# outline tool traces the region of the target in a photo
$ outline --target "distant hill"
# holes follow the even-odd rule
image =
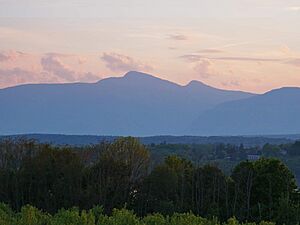
[[[280,137],[274,136],[264,137],[266,136],[254,136],[250,137],[246,136],[214,136],[210,137],[200,136],[159,136],[139,137],[140,141],[144,144],[148,145],[153,144],[220,144],[218,143],[238,145],[242,144],[246,147],[262,146],[267,143],[280,145],[279,144],[293,143],[296,139],[300,139],[300,135],[281,135]],[[47,143],[57,145],[64,145],[81,146],[100,143],[101,142],[111,142],[118,138],[117,136],[107,136],[85,135],[70,135],[48,134],[26,134],[22,135],[0,136],[0,140],[9,138],[14,139],[24,138],[27,139],[33,139],[41,143]]]
[[[116,135],[127,135],[140,136],[169,134],[174,135],[182,135],[186,133],[189,127],[199,116],[203,112],[225,102],[244,99],[254,96],[254,94],[236,91],[227,91],[214,88],[197,81],[192,81],[188,85],[183,86],[146,74],[138,72],[129,72],[124,77],[104,79],[96,83],[50,84],[39,84],[23,85],[0,90],[0,134],[37,133],[87,134]]]
[[[212,109],[200,114],[198,119],[194,124],[191,133],[199,135],[243,135],[274,134],[272,135],[281,134],[295,134],[300,133],[300,88],[294,88],[284,88],[273,90],[262,95],[254,96],[250,98],[228,102],[221,104]]]

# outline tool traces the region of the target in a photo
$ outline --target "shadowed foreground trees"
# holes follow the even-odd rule
[[[49,148],[45,148],[34,157],[25,159],[17,174],[18,178],[21,201],[18,205],[23,205],[29,203],[34,205],[47,211],[52,212],[56,209],[62,207],[71,207],[79,204],[81,185],[81,180],[77,178],[82,176],[84,166],[77,155],[69,149],[55,150]]]
[[[51,219],[51,224],[60,224],[65,219],[78,217],[78,221],[91,219],[90,223],[83,222],[78,224],[95,224],[98,220],[95,211],[101,211],[101,218],[106,220],[106,224],[117,224],[110,221],[126,216],[126,222],[128,216],[135,221],[127,224],[187,224],[176,221],[197,221],[188,224],[219,224],[212,219],[216,217],[221,221],[226,221],[230,218],[235,217],[240,221],[273,221],[279,224],[296,224],[300,220],[299,193],[296,189],[294,176],[282,162],[272,158],[268,159],[264,158],[254,162],[245,161],[236,166],[230,176],[226,176],[220,169],[213,165],[198,166],[193,164],[188,160],[173,155],[166,157],[163,163],[153,167],[148,150],[136,138],[121,138],[110,144],[104,143],[94,146],[88,146],[80,150],[69,147],[63,147],[59,148],[48,145],[37,144],[31,141],[6,141],[0,143],[0,201],[9,204],[13,209],[21,212],[16,214],[2,204],[0,214],[0,221],[11,217],[19,219],[26,210],[38,215],[37,221]],[[144,220],[137,218],[130,212],[125,210],[117,211],[112,209],[125,207],[131,209],[139,216],[143,216]],[[43,213],[29,206],[21,207],[28,204],[52,214]],[[175,214],[188,212],[210,219],[209,221],[191,214]],[[75,209],[65,210],[74,206],[86,211],[79,211]],[[102,205],[102,209],[92,207],[96,205]],[[234,220],[230,220],[228,224],[237,224]],[[113,217],[104,216],[102,212],[110,216],[113,211]],[[47,224],[42,222],[30,224]],[[172,217],[162,217],[172,214]],[[65,224],[77,224],[69,222]]]
[[[86,209],[86,203],[89,203],[89,207],[99,204],[103,205],[106,212],[110,211],[115,207],[123,207],[125,203],[129,203],[136,193],[135,193],[142,180],[148,175],[149,159],[149,152],[134,138],[120,138],[113,143],[104,147],[100,154],[99,160],[93,165],[86,168],[83,178],[83,186],[86,191],[85,194],[86,201],[81,202]]]

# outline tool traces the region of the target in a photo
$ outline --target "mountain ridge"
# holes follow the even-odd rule
[[[297,117],[300,113],[300,104],[296,104],[300,98],[300,87],[285,87],[272,90],[263,94],[255,94],[246,92],[223,90],[209,86],[199,81],[192,81],[185,85],[181,85],[147,74],[131,70],[122,77],[114,77],[103,79],[95,83],[40,84],[30,84],[0,89],[0,134],[33,133],[91,134],[120,136],[124,135],[141,136],[166,135],[204,135],[208,136],[215,135],[252,135],[275,134],[300,133],[300,121]]]
[[[2,88],[0,88],[0,91],[15,88],[31,86],[60,86],[64,85],[68,86],[79,85],[97,85],[103,82],[107,82],[108,81],[124,79],[131,78],[141,78],[139,77],[149,78],[161,81],[178,86],[179,87],[200,86],[210,88],[217,90],[226,91],[238,92],[250,94],[254,95],[258,94],[252,92],[240,90],[231,90],[223,89],[211,86],[206,84],[201,81],[197,80],[192,80],[186,84],[184,85],[178,84],[172,81],[170,81],[166,79],[160,78],[153,75],[141,72],[135,71],[130,71],[128,72],[122,76],[118,77],[109,77],[101,79],[95,82],[76,82],[68,83],[70,82],[62,83],[33,83],[21,84],[13,86]]]
[[[131,71],[122,77],[114,78],[107,78],[95,83],[53,84],[40,84],[24,85],[0,90],[0,102],[3,106],[0,110],[0,134],[29,133],[50,133],[83,134],[122,135],[146,135],[183,134],[188,126],[202,111],[213,107],[223,102],[254,96],[254,94],[236,91],[227,91],[210,87],[201,83],[193,82],[189,85],[182,86],[147,74]]]
[[[300,122],[299,118],[300,110],[300,87],[284,87],[269,91],[263,94],[254,96],[246,99],[236,100],[222,103],[212,109],[202,112],[199,117],[198,121],[194,121],[194,126],[191,133],[195,133],[198,135],[205,135],[207,131],[211,135],[238,135],[256,135],[271,134],[276,135],[282,133],[300,133]]]

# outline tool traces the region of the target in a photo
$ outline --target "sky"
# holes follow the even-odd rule
[[[192,80],[198,80],[218,88],[263,93],[275,88],[287,86],[300,86],[300,0],[153,0],[149,1],[132,0],[0,0],[0,88],[29,83],[95,82],[106,77],[121,76],[132,70],[146,72],[185,86]]]

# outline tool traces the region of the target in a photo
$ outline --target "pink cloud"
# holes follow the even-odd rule
[[[16,67],[15,68],[7,69],[0,69],[0,88],[2,88],[10,86],[14,86],[18,84],[32,83],[47,82],[58,82],[58,81],[55,77],[36,71],[30,71],[22,68]]]
[[[11,51],[6,51],[0,52],[0,62],[9,61],[14,61],[19,57],[24,55],[24,53],[23,52],[15,51],[9,50]]]
[[[67,54],[52,52],[51,53],[39,54],[25,53],[11,50],[9,51],[0,51],[0,61],[1,65],[0,70],[0,88],[28,83],[50,83],[73,82],[94,82],[100,80],[101,76],[94,72],[85,69],[81,64],[86,62],[89,58],[85,58],[80,55]]]
[[[22,76],[31,78],[32,76],[32,72],[30,72],[26,70],[16,67],[12,69],[0,69],[0,76],[2,77],[6,76],[4,77],[11,77],[13,76],[18,77]]]
[[[211,60],[207,59],[203,59],[196,63],[196,64],[194,68],[194,69],[200,77],[206,79],[214,75],[212,72],[212,70],[213,64]]]
[[[44,70],[55,75],[64,79],[67,81],[75,81],[76,79],[76,73],[72,70],[59,59],[56,55],[48,54],[47,56],[46,56],[41,59],[41,64]]]
[[[107,69],[108,67],[111,71],[124,72],[133,70],[144,71],[149,71],[153,70],[153,67],[150,65],[134,59],[129,56],[124,55],[116,53],[103,53],[103,55],[101,57],[102,61],[105,62]]]
[[[7,61],[9,59],[5,54],[1,53],[0,54],[0,62],[5,61]]]
[[[43,70],[56,76],[68,82],[81,81],[91,82],[92,81],[96,81],[100,79],[100,76],[91,72],[79,72],[73,69],[68,65],[63,62],[60,57],[68,57],[73,55],[68,55],[57,53],[48,53],[41,59],[41,63]],[[77,55],[76,58],[78,59]]]

